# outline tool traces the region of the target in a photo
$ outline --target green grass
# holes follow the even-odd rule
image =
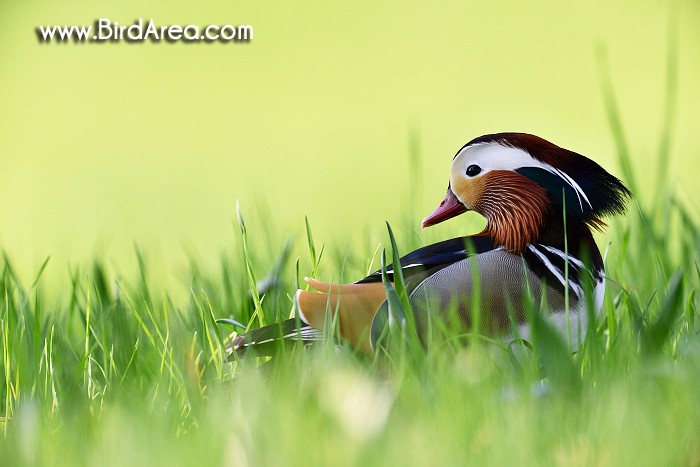
[[[287,318],[293,310],[291,296],[303,275],[321,275],[323,279],[352,281],[420,244],[411,227],[420,216],[409,211],[394,232],[383,236],[387,251],[371,248],[341,252],[315,242],[308,219],[295,235],[305,239],[309,252],[294,262],[292,240],[273,235],[276,225],[264,220],[246,224],[240,211],[235,247],[222,257],[220,271],[201,270],[194,259],[186,282],[191,292],[186,303],[175,303],[149,274],[148,254],[136,251],[138,269],[131,278],[117,279],[98,257],[91,266],[73,271],[64,284],[43,284],[40,270],[32,284],[21,284],[7,255],[0,262],[0,431],[0,457],[3,465],[277,465],[398,465],[696,465],[700,463],[700,350],[696,291],[700,283],[700,231],[697,216],[678,200],[665,169],[651,196],[637,197],[625,218],[611,222],[611,244],[606,246],[607,295],[600,317],[578,354],[569,355],[563,342],[534,315],[533,351],[470,335],[466,346],[456,339],[432,341],[425,351],[411,337],[412,321],[407,319],[402,339],[372,360],[334,343],[283,352],[272,360],[251,358],[229,364],[224,361],[230,330],[214,321],[230,317],[252,328]],[[608,111],[625,179],[636,194],[649,188],[634,185],[635,171],[615,105],[611,87],[606,83]],[[395,312],[410,317],[410,308],[399,278],[394,288],[386,284]],[[666,124],[659,149],[659,166],[668,162],[672,124]]]
[[[409,344],[372,360],[355,354],[350,348],[327,345],[284,353],[269,362],[252,358],[236,363],[223,363],[228,331],[213,321],[224,316],[255,326],[288,317],[292,308],[290,297],[299,276],[320,269],[335,277],[358,277],[367,270],[369,251],[337,255],[319,254],[308,222],[306,228],[310,258],[280,263],[286,239],[257,234],[242,224],[236,251],[223,259],[220,273],[191,270],[191,300],[179,305],[149,283],[147,255],[137,252],[139,269],[133,280],[114,282],[97,260],[89,269],[74,271],[59,303],[49,303],[40,277],[28,287],[20,284],[7,257],[1,262],[1,338],[2,430],[0,455],[6,465],[157,464],[359,464],[452,464],[675,465],[700,463],[700,346],[697,323],[700,239],[697,221],[671,193],[659,193],[653,206],[633,204],[625,220],[612,222],[613,239],[607,254],[608,293],[596,330],[588,335],[583,350],[572,356],[563,350],[563,341],[546,332],[536,333],[535,350],[514,363],[507,347],[472,338],[469,348],[453,342],[433,342],[427,352]],[[278,275],[264,294],[250,293],[248,285],[271,269]],[[402,251],[419,246],[403,234]],[[397,287],[396,302],[404,307],[403,292]]]

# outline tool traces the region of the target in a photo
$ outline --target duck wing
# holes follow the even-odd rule
[[[476,254],[484,253],[496,249],[491,237],[484,235],[475,235],[455,238],[426,246],[416,250],[400,258],[400,264],[403,276],[409,285],[417,286],[422,280],[440,270],[457,262]],[[378,270],[355,283],[359,284],[377,282],[382,282],[382,270]],[[394,264],[387,266],[387,274],[390,281],[394,281]]]

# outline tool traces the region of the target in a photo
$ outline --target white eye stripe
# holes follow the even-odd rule
[[[459,170],[462,174],[470,164],[478,165],[482,170],[480,175],[487,171],[494,170],[513,170],[520,167],[536,165],[541,167],[541,163],[536,161],[526,152],[521,149],[503,146],[497,143],[480,143],[463,148],[457,155],[453,162],[453,167],[457,166],[465,170]]]
[[[478,165],[482,171],[471,179],[478,177],[493,170],[509,170],[514,171],[520,168],[529,167],[541,168],[557,176],[573,189],[576,194],[581,209],[583,212],[583,200],[592,210],[592,204],[583,189],[566,173],[550,165],[534,159],[527,151],[514,147],[504,146],[495,142],[490,143],[480,143],[465,147],[454,157],[451,174],[462,176],[470,165]]]

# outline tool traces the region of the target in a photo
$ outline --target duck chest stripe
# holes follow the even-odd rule
[[[584,272],[584,277],[591,277],[596,283],[604,273],[602,266],[598,267],[592,266],[590,268],[585,265],[584,262],[569,253],[568,255],[560,249],[548,245],[538,244],[537,248],[543,248],[545,251],[540,250],[547,256],[553,264],[557,265],[559,270],[563,271],[565,267],[564,265],[568,260],[569,266],[569,279],[580,285],[582,281],[581,273]]]
[[[565,261],[569,261],[579,268],[584,268],[585,266],[583,262],[576,258],[570,255],[567,255],[562,251],[556,248],[546,245],[539,245],[547,250],[552,253],[557,255]]]
[[[564,288],[567,288],[567,282],[569,288],[574,292],[576,296],[580,299],[582,295],[582,290],[580,286],[570,279],[571,280],[566,281],[560,269],[553,265],[551,261],[544,254],[538,250],[536,246],[532,244],[529,244],[528,247],[530,251],[534,253],[537,257],[553,275],[554,275]]]

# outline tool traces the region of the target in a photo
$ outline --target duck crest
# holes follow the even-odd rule
[[[618,178],[612,175],[594,161],[580,154],[561,147],[535,135],[520,133],[501,133],[490,136],[503,146],[521,149],[543,165],[539,167],[523,167],[515,171],[528,177],[547,189],[556,207],[562,210],[566,201],[567,216],[573,216],[595,225],[600,222],[599,218],[623,214],[631,193]]]
[[[606,225],[601,218],[623,213],[631,194],[621,181],[609,173],[594,161],[578,153],[565,149],[534,135],[522,133],[500,133],[481,136],[471,141],[460,150],[474,146],[492,144],[523,152],[529,156],[531,163],[525,163],[507,170],[492,170],[482,177],[479,200],[471,207],[486,216],[487,226],[484,233],[493,237],[496,243],[513,252],[523,253],[531,243],[538,243],[544,236],[563,244],[565,223],[568,231],[573,230],[582,235],[582,223],[589,235],[591,229],[602,230]],[[551,238],[553,231],[560,235],[558,239]],[[570,239],[576,241],[576,237]]]

